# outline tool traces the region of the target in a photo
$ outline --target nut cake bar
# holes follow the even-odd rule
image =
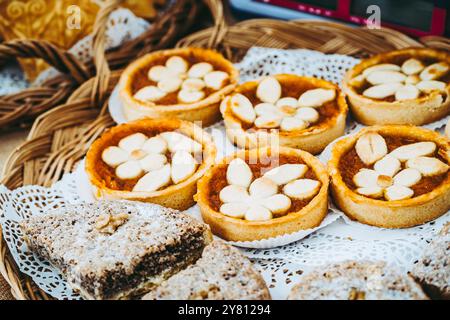
[[[181,271],[167,280],[144,296],[143,299],[149,300],[153,299],[162,300],[252,300],[270,299],[270,294],[263,279],[259,273],[253,269],[251,262],[236,249],[219,241],[215,241],[206,247],[201,258],[193,265]]]
[[[423,255],[414,266],[411,273],[414,278],[421,284],[425,292],[433,299],[437,299],[450,300],[450,223],[447,223],[437,236],[435,237],[427,247]]]
[[[356,261],[343,261],[343,262],[318,269],[302,277],[300,281],[291,290],[287,300],[426,300],[427,297],[420,287],[411,277],[388,265],[384,262]]]
[[[63,273],[70,285],[86,299],[122,299],[145,293],[151,288],[185,267],[195,262],[201,255],[204,248],[212,239],[211,234],[207,226],[180,212],[153,204],[146,204],[123,201],[101,201],[96,203],[73,205],[69,205],[54,210],[45,215],[33,217],[22,222],[21,226],[28,244],[35,253],[47,259]]]

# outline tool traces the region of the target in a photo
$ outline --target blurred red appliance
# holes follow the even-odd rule
[[[368,18],[372,13],[367,10],[369,6],[376,5],[380,8],[381,25],[395,29],[415,36],[436,35],[450,35],[450,0],[340,0],[249,0],[251,1],[276,7],[289,9],[301,12],[345,21],[358,24],[366,24]],[[265,15],[271,15],[268,11],[259,13]]]

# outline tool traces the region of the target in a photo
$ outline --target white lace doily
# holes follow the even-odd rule
[[[450,212],[435,221],[417,227],[398,230],[381,229],[360,224],[343,218],[342,214],[332,207],[331,211],[340,216],[335,222],[311,234],[302,240],[283,246],[271,249],[241,249],[241,251],[253,260],[265,279],[273,297],[277,299],[284,299],[295,282],[304,273],[319,266],[349,259],[364,260],[382,260],[398,267],[406,272],[418,258],[430,240],[450,218]],[[55,270],[44,261],[40,260],[27,250],[16,222],[31,214],[40,214],[49,208],[69,202],[75,203],[91,197],[89,188],[80,188],[83,171],[82,167],[72,174],[68,174],[51,188],[28,186],[11,191],[0,186],[0,222],[3,228],[3,235],[21,271],[31,276],[40,287],[56,298],[77,298]],[[355,58],[337,55],[326,55],[306,50],[280,50],[253,48],[239,65],[243,81],[262,75],[285,72],[291,72],[320,77],[338,83],[346,70],[358,62]],[[237,150],[224,135],[223,123],[208,128],[218,148],[218,159]],[[347,132],[358,129],[359,125],[350,122]],[[326,161],[328,147],[319,157],[322,161]],[[116,104],[111,103],[110,107],[113,112]],[[256,68],[261,71],[253,72]]]

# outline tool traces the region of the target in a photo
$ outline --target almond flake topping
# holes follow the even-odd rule
[[[437,148],[435,142],[419,142],[401,146],[393,150],[388,155],[386,143],[383,137],[377,133],[366,133],[358,139],[355,146],[357,154],[366,165],[374,164],[373,169],[365,168],[360,169],[353,177],[353,182],[357,188],[356,192],[364,196],[374,198],[383,198],[389,201],[404,200],[414,196],[414,191],[410,188],[421,181],[422,177],[440,175],[448,172],[449,166],[440,160],[432,156]],[[402,162],[406,163],[402,168]]]
[[[205,62],[197,63],[189,67],[188,62],[183,58],[179,56],[172,56],[166,61],[165,65],[157,65],[150,68],[148,72],[148,78],[157,84],[144,87],[140,89],[134,94],[134,98],[142,101],[155,102],[165,97],[167,94],[178,91],[177,98],[179,103],[189,104],[201,101],[205,96],[204,88],[207,87],[217,91],[221,89],[229,78],[229,74],[223,71],[215,71],[212,64]]]
[[[381,64],[370,67],[366,69],[360,74],[350,80],[350,84],[356,88],[361,88],[366,82],[371,85],[362,92],[362,95],[374,99],[384,99],[393,96],[398,101],[412,100],[420,97],[421,92],[428,94],[434,91],[440,92],[445,90],[447,83],[438,80],[445,76],[450,70],[450,66],[445,62],[438,62],[427,66],[421,61],[411,57],[402,63],[401,67],[393,64]]]
[[[292,202],[291,199],[308,199],[314,197],[319,191],[321,183],[315,180],[302,178],[308,170],[308,166],[301,164],[285,164],[267,171],[262,177],[253,180],[253,174],[248,164],[240,158],[236,158],[231,161],[227,169],[227,179],[228,185],[220,191],[219,196],[222,203],[219,211],[223,214],[231,217],[245,219],[251,221],[262,221],[272,219],[274,215],[277,216],[285,214],[291,207]]]
[[[202,145],[189,137],[176,132],[164,132],[156,136],[149,138],[141,133],[135,133],[123,138],[119,141],[118,146],[110,146],[104,149],[102,153],[102,160],[109,166],[115,169],[115,173],[118,178],[123,180],[138,179],[132,191],[142,191],[149,192],[156,191],[171,183],[177,184],[191,177],[196,172],[198,164],[192,155],[202,151]],[[169,163],[165,153],[172,152],[171,163]]]
[[[243,95],[238,93],[233,95],[229,98],[224,100],[224,107],[230,106],[231,110],[236,117],[248,124],[254,124],[256,128],[267,129],[275,129],[279,128],[282,131],[297,131],[305,129],[319,121],[321,115],[317,110],[327,102],[332,101],[336,98],[336,91],[333,89],[326,89],[320,88],[308,90],[302,93],[298,99],[291,97],[281,97],[282,91],[281,85],[276,78],[268,76],[259,82],[256,92],[256,95],[262,102],[253,106],[251,101]]]

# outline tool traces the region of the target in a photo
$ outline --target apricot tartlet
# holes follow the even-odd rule
[[[125,199],[156,203],[168,207],[180,210],[186,209],[194,204],[193,196],[196,192],[196,182],[214,162],[216,150],[211,137],[199,127],[189,122],[176,119],[144,119],[116,126],[108,130],[97,140],[91,145],[86,158],[86,170],[97,198],[112,199]]]
[[[198,192],[195,198],[200,208],[204,221],[209,224],[213,233],[224,239],[232,241],[250,241],[270,238],[318,226],[327,214],[328,206],[328,191],[329,179],[325,167],[314,156],[304,151],[285,147],[275,148],[265,147],[260,149],[244,150],[225,158],[208,170],[198,184]]]
[[[411,126],[402,126],[388,125],[369,127],[350,137],[337,142],[332,151],[332,157],[329,163],[329,169],[332,179],[332,189],[333,197],[337,205],[351,218],[370,225],[387,228],[399,228],[415,226],[432,220],[447,212],[450,208],[450,180],[449,165],[450,161],[449,142],[446,138],[433,131]]]
[[[450,113],[450,53],[426,48],[410,48],[380,54],[362,61],[347,73],[343,82],[343,91],[347,95],[350,108],[358,121],[367,125],[401,124],[412,125],[422,125],[441,119]]]
[[[119,93],[125,115],[128,120],[134,120],[144,118],[177,118],[190,121],[201,121],[203,126],[210,125],[220,119],[219,105],[224,96],[233,90],[238,80],[238,71],[234,68],[233,64],[216,51],[198,48],[181,48],[154,52],[146,55],[130,64],[124,71],[119,81]]]
[[[265,146],[276,145],[297,148],[316,154],[320,152],[332,141],[344,133],[347,111],[347,105],[344,97],[336,85],[323,80],[287,74],[281,74],[263,78],[259,80],[247,82],[237,87],[235,91],[222,101],[221,109],[225,122],[227,134],[230,140],[241,148],[251,149]]]

